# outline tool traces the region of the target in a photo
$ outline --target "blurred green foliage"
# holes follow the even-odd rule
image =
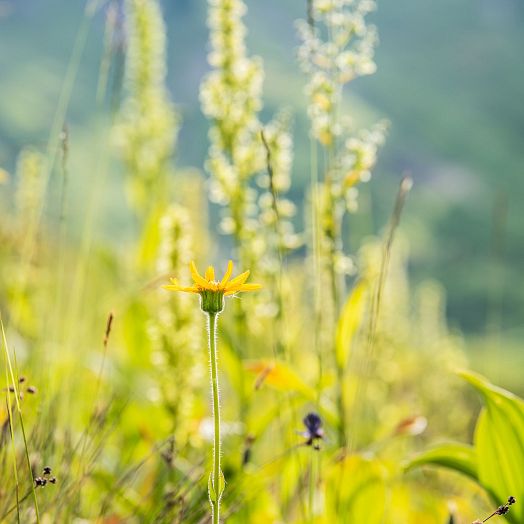
[[[378,167],[381,179],[372,183],[374,224],[383,223],[394,178],[401,172],[409,171],[416,180],[416,196],[405,218],[416,244],[411,264],[416,280],[434,276],[446,286],[449,298],[449,314],[453,323],[470,331],[486,328],[488,332],[515,339],[520,335],[520,320],[524,311],[524,290],[512,283],[518,277],[522,253],[521,212],[516,197],[523,189],[520,174],[524,160],[518,141],[524,116],[518,100],[524,86],[520,65],[524,11],[519,0],[443,2],[404,0],[399,3],[380,2],[374,19],[380,27],[380,45],[377,51],[378,74],[356,83],[359,108],[351,98],[350,115],[357,120],[369,120],[370,109],[392,120],[391,134]],[[1,80],[0,164],[11,172],[19,149],[26,144],[41,145],[46,137],[69,55],[82,18],[83,2],[65,4],[56,0],[40,0],[28,5],[4,0],[0,17],[2,48],[10,50],[0,56]],[[264,56],[267,76],[265,94],[268,113],[285,104],[295,109],[296,184],[291,197],[300,200],[307,173],[307,135],[301,132],[305,123],[305,98],[296,97],[302,83],[294,57],[297,41],[292,22],[305,14],[305,2],[248,2],[249,43],[254,52]],[[206,153],[205,124],[194,93],[205,70],[205,10],[202,4],[188,1],[163,4],[168,34],[168,84],[181,108],[187,130],[182,130],[178,155],[182,164],[202,165]],[[82,179],[89,179],[88,159],[94,156],[88,137],[94,123],[94,103],[105,19],[100,12],[95,18],[67,116],[75,138],[76,149],[89,151],[76,170]],[[373,226],[368,221],[353,223],[352,231],[373,232]],[[121,223],[123,208],[121,201],[118,210],[105,211],[112,219],[116,212]],[[112,89],[118,89],[119,82],[112,79]],[[495,336],[493,343],[504,348]]]

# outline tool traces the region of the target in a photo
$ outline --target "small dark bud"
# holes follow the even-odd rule
[[[9,392],[14,393],[15,391],[15,390],[14,386],[9,386]]]
[[[34,480],[35,482],[35,486],[39,487],[38,486],[42,487],[46,485],[47,481],[45,478],[40,477],[36,477]]]
[[[30,386],[27,388],[27,392],[31,394],[36,394],[37,390],[38,389],[34,386]]]
[[[25,382],[26,378],[24,376],[20,376],[19,379],[19,383],[21,383]]]
[[[51,471],[51,467],[47,466],[43,468],[43,474],[46,475],[50,475],[52,470]]]
[[[324,433],[322,427],[322,420],[318,414],[314,413],[309,413],[303,418],[303,423],[307,431],[301,434],[307,439],[305,444],[309,446],[313,446],[314,450],[319,450],[320,448],[318,441],[324,439]]]
[[[308,431],[312,436],[317,435],[322,425],[322,421],[319,415],[315,413],[308,413],[303,420],[303,422],[306,427]]]
[[[49,480],[50,483],[55,484],[56,484],[56,479],[55,477],[51,477]]]
[[[510,505],[515,504],[516,502],[516,501],[515,497],[511,496],[508,499],[507,503]]]
[[[495,514],[499,515],[503,515],[507,513],[508,513],[509,509],[506,505],[502,505],[504,506],[500,506],[496,511]]]

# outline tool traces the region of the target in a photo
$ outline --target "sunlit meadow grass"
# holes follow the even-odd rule
[[[178,131],[183,124],[166,85],[166,28],[158,0],[88,3],[70,62],[46,151],[21,150],[15,174],[0,171],[4,220],[0,223],[0,312],[2,321],[3,402],[0,409],[0,522],[93,523],[470,523],[481,515],[522,523],[524,402],[480,377],[457,369],[467,367],[460,335],[450,332],[445,319],[445,296],[437,282],[409,283],[409,241],[400,228],[404,206],[409,204],[409,177],[400,181],[397,195],[391,194],[390,222],[382,225],[379,236],[359,239],[356,252],[349,252],[348,232],[358,210],[359,193],[370,178],[388,127],[381,121],[368,129],[361,130],[341,110],[345,84],[362,75],[373,74],[376,31],[366,20],[374,1],[308,1],[298,29],[310,128],[310,188],[304,202],[292,202],[293,117],[286,108],[265,121],[263,116],[263,59],[251,56],[246,45],[245,4],[240,0],[209,0],[210,70],[201,82],[202,113],[209,119],[209,154],[203,170],[179,169],[174,159]],[[71,224],[82,219],[70,201],[71,155],[76,154],[65,120],[86,37],[93,16],[107,17],[97,96],[101,134],[92,139],[117,159],[94,161],[88,205],[79,234]],[[132,235],[103,243],[93,234],[105,177],[122,170]],[[216,261],[215,267],[227,268],[224,279],[217,279],[211,265],[203,276],[193,262]],[[248,273],[232,278],[232,258],[242,271],[250,270],[254,283],[246,282]],[[125,53],[124,91],[118,65]],[[211,402],[206,368],[211,365]],[[209,337],[198,305],[208,318]],[[478,419],[478,391],[484,407]]]

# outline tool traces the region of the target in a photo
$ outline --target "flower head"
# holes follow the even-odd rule
[[[315,450],[320,450],[319,441],[324,438],[324,433],[322,427],[322,420],[317,413],[311,412],[306,415],[303,420],[303,423],[306,428],[306,431],[300,434],[307,439],[304,445],[313,446]]]
[[[245,284],[250,272],[246,271],[234,278],[230,279],[233,269],[233,262],[230,260],[224,276],[220,281],[215,280],[215,271],[213,266],[209,266],[203,276],[200,275],[193,261],[189,264],[192,276],[194,282],[192,286],[181,286],[176,278],[171,279],[171,284],[163,287],[172,291],[178,291],[199,294],[201,298],[201,307],[204,312],[211,313],[218,313],[222,311],[223,307],[223,298],[241,292],[257,290],[261,288],[261,284]]]

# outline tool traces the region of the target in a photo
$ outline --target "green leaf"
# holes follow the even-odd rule
[[[477,481],[487,492],[497,506],[505,503],[510,495],[519,500],[524,500],[524,438],[524,401],[510,392],[493,385],[479,375],[469,372],[463,371],[458,374],[469,382],[483,397],[484,407],[475,426],[474,448],[458,444],[447,444],[433,449],[419,455],[410,461],[406,466],[407,470],[426,464],[433,464],[446,467],[462,473]],[[505,518],[510,522],[517,524],[524,522],[524,504],[513,505]]]
[[[407,471],[423,466],[430,465],[445,467],[461,473],[469,477],[478,482],[478,471],[476,451],[472,446],[458,443],[443,443],[417,455],[408,462],[404,468]]]
[[[213,478],[213,472],[210,473],[208,479],[208,493],[210,501],[214,506],[221,498],[225,488],[225,478],[222,470],[220,470],[219,483],[218,498],[215,488]]]
[[[219,495],[218,493],[219,500],[221,499],[225,488],[225,484],[226,484],[224,475],[222,470],[220,470],[219,485]]]
[[[480,416],[476,427],[474,440],[478,458],[478,475],[480,484],[490,493],[495,504],[503,504],[510,495],[515,496],[517,500],[524,500],[524,477],[522,473],[524,469],[524,400],[501,388],[494,386],[478,375],[466,371],[459,374],[464,378],[482,395],[485,406]],[[515,504],[507,515],[508,521],[516,523],[524,523],[524,504]]]
[[[336,334],[336,358],[338,366],[345,368],[351,349],[353,340],[362,322],[367,297],[368,285],[366,280],[360,280],[354,287],[345,304],[338,320]]]
[[[213,473],[210,473],[208,479],[208,493],[210,501],[213,505],[217,502],[216,492],[215,491],[213,485]]]

